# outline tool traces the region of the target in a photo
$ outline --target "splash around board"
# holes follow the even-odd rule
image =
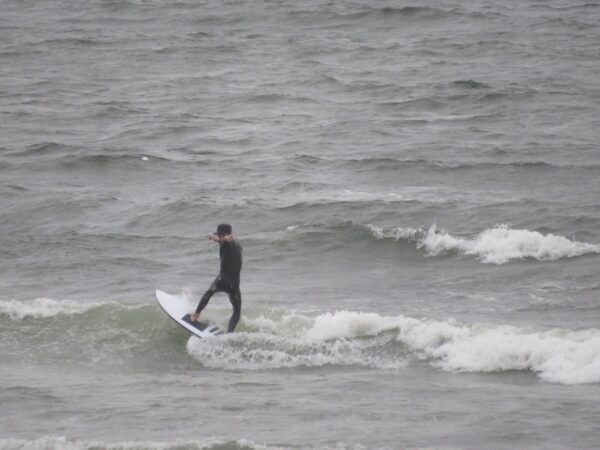
[[[216,325],[203,321],[191,322],[189,311],[190,307],[187,301],[176,296],[171,295],[160,290],[156,290],[156,297],[159,304],[166,314],[181,326],[196,336],[202,338],[211,337],[225,334],[225,331],[219,329]]]

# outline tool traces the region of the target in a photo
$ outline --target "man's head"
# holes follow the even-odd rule
[[[229,224],[219,224],[217,228],[217,230],[215,234],[221,237],[231,235],[232,233],[232,226]]]

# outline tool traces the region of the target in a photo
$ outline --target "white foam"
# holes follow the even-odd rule
[[[289,207],[297,205],[300,202],[315,205],[323,205],[335,203],[344,203],[348,202],[365,203],[370,203],[377,202],[388,203],[407,202],[415,200],[414,196],[408,196],[393,192],[354,191],[347,189],[338,191],[316,192],[306,192],[300,195],[296,193],[281,196],[278,201],[280,207]]]
[[[310,446],[286,445],[268,445],[256,443],[247,439],[230,440],[215,438],[209,438],[201,440],[177,440],[170,442],[135,441],[111,442],[85,440],[71,440],[64,437],[44,436],[37,439],[26,440],[22,439],[0,438],[0,450],[177,450],[181,449],[198,450],[221,450],[226,449],[249,450],[351,450],[365,450],[364,446],[357,444],[349,446],[338,444],[333,447],[325,445]]]
[[[428,361],[433,366],[449,372],[499,372],[513,370],[531,371],[546,381],[565,384],[600,383],[600,331],[596,329],[576,331],[555,329],[545,331],[508,326],[479,324],[460,324],[452,320],[436,321],[399,316],[384,316],[374,313],[340,311],[335,313],[326,313],[313,318],[297,314],[271,318],[261,317],[244,321],[244,328],[251,332],[235,333],[221,338],[201,340],[193,337],[187,343],[188,352],[205,365],[214,368],[260,370],[302,366],[347,365],[396,370],[401,369],[411,356]]]
[[[0,439],[0,450],[100,450],[173,450],[182,448],[198,450],[206,450],[228,448],[233,448],[253,450],[282,450],[291,447],[261,445],[245,439],[240,439],[235,441],[215,438],[210,438],[200,441],[182,441],[178,440],[170,443],[164,442],[138,441],[110,442],[78,440],[70,440],[64,437],[54,436],[44,436],[37,439],[28,440],[24,439],[16,439],[6,438]]]
[[[419,236],[424,233],[422,229],[409,227],[405,228],[401,228],[401,227],[388,230],[376,226],[371,224],[367,224],[366,226],[377,239],[387,239],[391,238],[397,241],[402,240],[418,240]]]
[[[344,311],[339,311],[335,313],[326,313],[315,318],[313,324],[305,333],[305,337],[311,341],[316,341],[329,340],[343,338],[347,339],[364,336],[372,336],[377,335],[385,331],[392,330],[398,327],[398,318],[381,316],[375,313],[367,313]]]
[[[46,318],[55,316],[61,314],[81,314],[99,305],[97,304],[84,304],[68,300],[55,300],[47,298],[38,298],[31,302],[21,302],[13,300],[9,301],[0,301],[0,314],[8,315],[12,320],[22,319],[27,317],[40,318]]]
[[[318,367],[329,365],[375,367],[383,369],[396,369],[405,366],[405,359],[388,359],[380,357],[378,350],[393,339],[389,337],[374,337],[364,340],[349,340],[340,338],[329,341],[312,341],[303,337],[299,338],[262,333],[236,333],[215,339],[200,339],[192,337],[188,340],[187,347],[189,353],[207,367],[225,369],[260,370],[299,367]]]
[[[13,300],[9,301],[0,301],[0,315],[6,315],[13,320],[19,320],[30,317],[33,318],[48,318],[60,315],[76,315],[85,313],[93,309],[105,306],[113,307],[125,310],[133,310],[146,307],[142,304],[137,304],[128,305],[116,302],[78,302],[70,300],[56,300],[48,298],[39,298],[32,301],[25,301],[25,302]]]
[[[528,258],[534,258],[538,260],[555,260],[566,257],[570,258],[589,253],[600,253],[600,246],[572,241],[562,236],[557,236],[552,234],[544,235],[538,232],[520,229],[510,229],[503,224],[495,228],[486,230],[472,239],[456,238],[444,232],[439,232],[432,226],[426,236],[420,241],[420,245],[427,250],[428,254],[435,255],[448,250],[456,250],[463,254],[476,256],[480,261],[486,263],[503,264],[510,261]]]
[[[352,202],[374,202],[378,201],[387,202],[395,202],[412,200],[400,194],[392,192],[378,192],[356,191],[345,189],[337,194],[332,200]]]
[[[563,258],[570,258],[592,253],[600,253],[600,245],[579,242],[570,240],[565,237],[551,234],[544,235],[538,232],[524,229],[512,229],[505,225],[499,225],[493,228],[485,230],[472,238],[458,237],[438,229],[435,225],[427,230],[408,228],[399,228],[391,230],[385,230],[371,225],[367,225],[377,239],[391,238],[417,241],[417,248],[423,248],[428,256],[438,256],[452,251],[469,256],[473,256],[483,263],[502,264],[512,261],[532,258],[542,261],[555,260]]]
[[[432,364],[446,371],[459,372],[489,372],[515,370],[528,370],[536,373],[545,381],[567,384],[594,383],[600,382],[600,331],[596,329],[578,331],[560,330],[538,331],[522,329],[517,327],[484,325],[467,326],[449,322],[425,322],[412,319],[407,319],[398,336],[398,340],[406,345],[420,357],[431,360]]]
[[[252,319],[243,318],[243,328],[250,328],[254,332],[238,332],[215,339],[198,339],[192,336],[187,344],[188,352],[206,366],[214,368],[257,370],[296,367],[300,366],[313,367],[328,365],[362,366],[386,369],[396,369],[405,365],[405,358],[387,358],[381,355],[381,349],[394,340],[394,335],[384,335],[380,333],[396,325],[376,314],[367,314],[342,311],[334,314],[326,314],[313,318],[296,314],[283,315],[278,318],[270,318],[263,316]]]

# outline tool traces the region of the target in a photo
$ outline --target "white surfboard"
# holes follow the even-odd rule
[[[181,326],[196,336],[203,338],[224,334],[225,332],[213,324],[204,321],[192,322],[189,315],[190,307],[186,300],[177,297],[156,289],[156,297],[159,304],[166,314]]]

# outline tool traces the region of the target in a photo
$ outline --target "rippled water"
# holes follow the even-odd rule
[[[600,377],[600,338],[597,269],[600,247],[600,165],[599,140],[600,4],[593,2],[366,2],[62,1],[56,2],[3,1],[0,24],[0,449],[183,448],[234,449],[281,448],[594,448],[600,435],[600,409],[594,400]],[[153,298],[156,288],[187,298],[192,309],[217,272],[218,252],[205,236],[226,220],[244,245],[243,314],[236,334],[213,340],[193,339],[163,314]],[[225,295],[212,299],[205,316],[224,326],[231,311]]]

